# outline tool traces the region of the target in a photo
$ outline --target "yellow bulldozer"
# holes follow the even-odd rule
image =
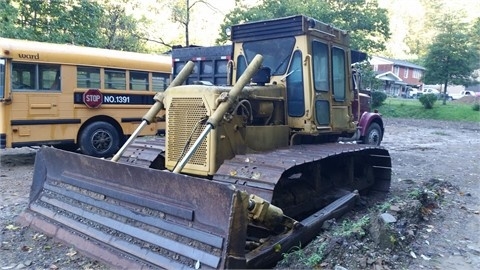
[[[341,215],[350,209],[361,193],[389,191],[391,178],[391,159],[387,150],[379,146],[336,142],[338,138],[352,136],[358,129],[352,115],[353,85],[348,33],[303,15],[241,24],[232,27],[233,58],[229,63],[229,77],[232,85],[182,85],[194,68],[192,62],[188,62],[166,91],[155,96],[156,103],[145,115],[140,129],[151,121],[160,110],[166,110],[166,137],[138,138],[133,135],[112,159],[102,159],[46,147],[38,150],[28,208],[19,216],[19,221],[69,244],[88,256],[101,260],[117,268],[209,269],[214,268],[266,268],[274,266],[291,247],[304,246],[320,233],[323,222]]]

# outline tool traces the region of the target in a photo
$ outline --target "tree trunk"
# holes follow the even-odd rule
[[[441,104],[446,105],[447,95],[447,89],[448,79],[446,79],[444,83],[443,99],[443,103]]]
[[[190,11],[189,0],[187,0],[186,3],[186,14],[185,31],[185,39],[186,47],[189,47],[189,29]]]

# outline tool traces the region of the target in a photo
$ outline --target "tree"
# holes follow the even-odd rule
[[[360,89],[369,89],[374,90],[379,89],[382,84],[382,81],[376,78],[376,74],[374,71],[372,66],[368,60],[359,63],[355,63],[354,66],[357,71],[360,72],[361,76],[361,84]]]
[[[179,23],[184,27],[185,31],[185,46],[189,47],[190,43],[189,30],[191,13],[192,13],[194,7],[198,4],[202,4],[208,6],[211,10],[218,11],[217,9],[205,0],[193,0],[195,1],[188,0],[184,1],[175,1],[171,4],[170,8],[172,13],[172,21]]]
[[[128,0],[123,0],[124,3],[115,0],[113,1],[107,1],[104,7],[104,17],[101,22],[101,30],[106,43],[101,47],[109,49],[132,51],[145,51],[144,44],[145,40],[141,32],[137,28],[137,21],[131,16],[126,15],[125,10],[125,2]]]
[[[221,26],[220,38],[216,41],[218,44],[225,43],[228,38],[225,33],[225,29],[233,25],[249,21],[262,20],[294,15],[303,14],[333,25],[337,27],[350,32],[351,38],[351,48],[372,53],[384,49],[384,44],[390,36],[390,32],[388,22],[387,11],[379,7],[377,0],[358,0],[354,1],[348,0],[305,0],[300,2],[296,0],[264,0],[258,5],[253,7],[249,7],[240,3],[229,13],[225,16],[225,20]]]
[[[446,15],[440,24],[438,24],[441,31],[434,39],[433,43],[428,47],[426,56],[424,62],[424,66],[426,70],[422,79],[423,82],[429,84],[444,83],[444,95],[443,104],[446,105],[447,89],[448,84],[467,85],[473,83],[473,72],[480,67],[480,55],[476,43],[472,43],[467,27],[464,23],[462,23],[454,16]]]
[[[137,27],[137,22],[133,17],[126,15],[124,6],[112,0],[99,2],[87,0],[56,0],[42,1],[20,0],[0,1],[0,17],[2,21],[0,25],[0,35],[4,37],[56,43],[67,43],[95,47],[133,51],[144,51],[143,41]],[[126,0],[122,0],[124,5]]]
[[[5,37],[15,37],[17,32],[16,29],[16,22],[18,14],[18,9],[13,6],[12,5],[10,0],[6,0],[8,1],[0,1],[0,36]]]

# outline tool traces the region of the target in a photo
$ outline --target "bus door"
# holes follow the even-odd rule
[[[56,131],[51,126],[59,123],[59,104],[61,92],[60,83],[60,65],[17,62],[12,63],[11,85],[12,97],[11,120],[12,136],[14,142],[49,141],[55,136]]]

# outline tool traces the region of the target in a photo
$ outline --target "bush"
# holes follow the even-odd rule
[[[472,109],[475,111],[480,111],[480,103],[475,103],[472,105]]]
[[[374,91],[371,93],[372,101],[372,107],[377,107],[381,106],[386,99],[387,97],[386,93],[379,91]]]
[[[420,96],[419,101],[421,102],[425,109],[432,109],[434,104],[437,100],[437,95],[433,94],[425,94]]]

